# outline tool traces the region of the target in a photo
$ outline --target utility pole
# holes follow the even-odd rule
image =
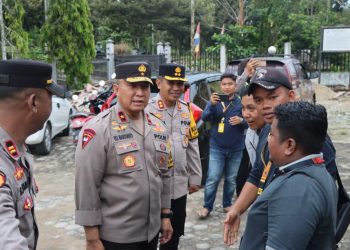
[[[6,52],[6,42],[5,31],[5,27],[3,15],[3,2],[4,1],[0,0],[0,18],[1,40],[2,58],[2,60],[6,60],[7,59]]]
[[[194,44],[194,29],[195,25],[194,21],[195,11],[195,3],[194,1],[196,0],[191,0],[191,34],[190,32],[191,38],[191,52],[193,52],[194,46],[193,48]]]

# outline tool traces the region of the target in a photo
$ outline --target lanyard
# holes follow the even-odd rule
[[[223,107],[223,113],[225,113],[231,105],[232,104],[232,100],[228,105],[229,106],[225,106],[225,104],[226,103],[222,102],[221,103]]]
[[[257,194],[258,196],[262,193],[264,189],[266,184],[266,180],[270,171],[272,163],[269,159],[267,165],[264,159],[264,155],[267,145],[267,140],[260,155],[262,163],[263,163],[264,167],[264,169],[261,178],[259,182]]]

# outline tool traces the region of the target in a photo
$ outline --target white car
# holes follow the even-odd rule
[[[66,136],[70,135],[69,134],[70,124],[70,116],[72,113],[73,109],[70,103],[67,99],[58,97],[53,95],[52,100],[52,111],[50,116],[44,125],[42,129],[35,133],[29,136],[26,140],[26,144],[33,148],[35,153],[43,155],[49,154],[52,148],[52,138],[61,133]]]

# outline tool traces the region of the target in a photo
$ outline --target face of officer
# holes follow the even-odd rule
[[[184,92],[185,88],[185,82],[176,80],[172,81],[167,80],[163,77],[159,77],[156,81],[159,91],[159,93],[166,105],[166,106],[170,107],[175,105],[177,100],[179,100],[179,99]]]
[[[120,79],[117,84],[113,85],[114,90],[118,98],[118,102],[129,117],[137,119],[141,114],[141,113],[147,105],[149,100],[150,94],[150,83],[146,82],[141,82],[131,83],[124,80]]]
[[[295,99],[295,92],[286,88],[282,86],[277,88],[274,90],[267,90],[259,86],[256,86],[252,94],[255,102],[256,103],[258,112],[263,116],[265,123],[271,124],[273,120],[274,116],[274,109],[277,105],[286,103],[290,101],[294,101]]]
[[[226,77],[222,79],[220,85],[221,91],[225,94],[229,96],[229,98],[233,97],[236,89],[236,81],[229,77]]]
[[[263,127],[265,123],[264,119],[260,112],[258,112],[257,107],[255,103],[252,95],[246,95],[241,98],[242,107],[242,115],[248,124],[248,125],[251,129],[256,130]]]

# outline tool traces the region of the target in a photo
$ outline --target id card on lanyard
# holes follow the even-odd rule
[[[224,133],[224,129],[225,125],[224,123],[225,117],[222,117],[222,118],[219,124],[218,125],[218,133]],[[228,109],[232,103],[231,101],[227,107],[226,107],[224,103],[225,102],[221,102],[221,103],[223,107],[223,114],[225,114],[225,113]]]

